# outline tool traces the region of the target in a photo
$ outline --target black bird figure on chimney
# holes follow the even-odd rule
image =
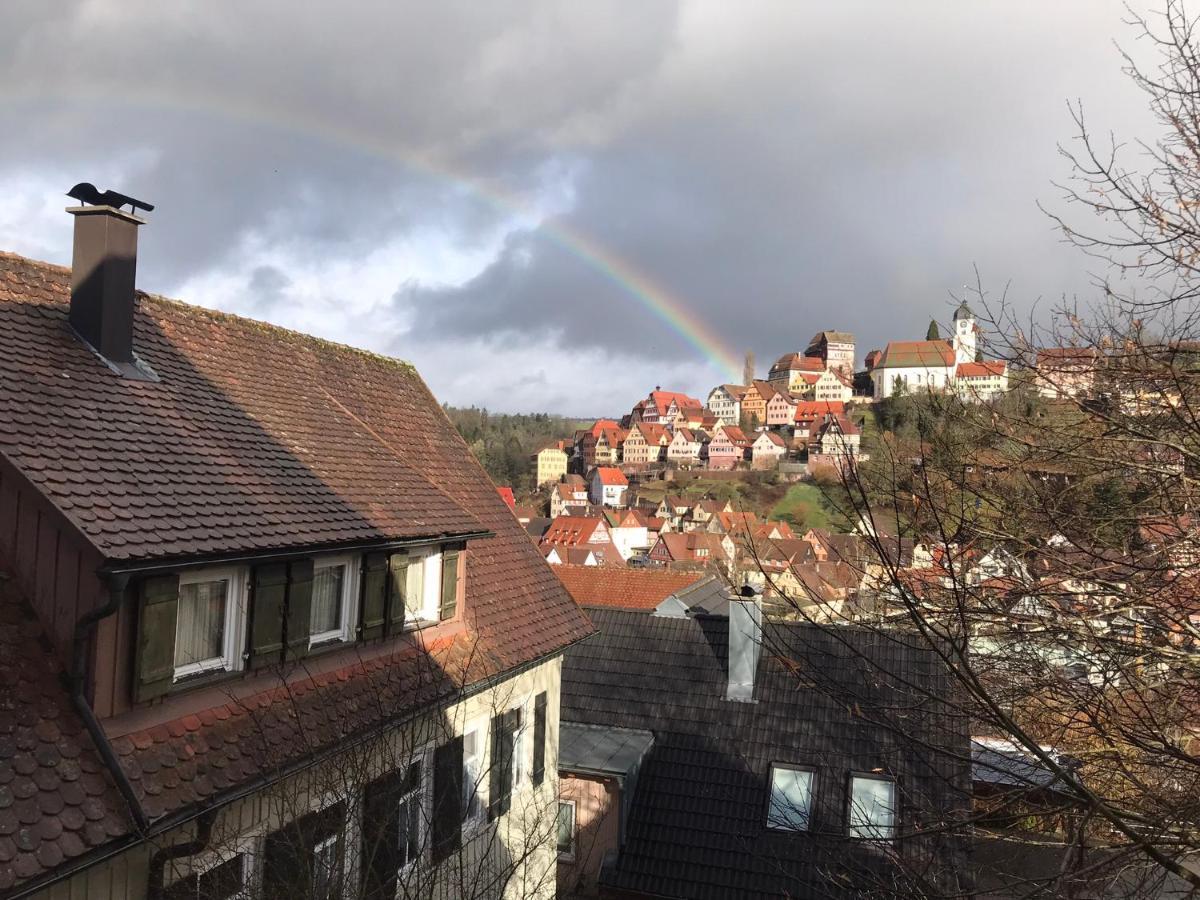
[[[149,212],[154,210],[154,206],[112,190],[101,192],[91,183],[77,183],[66,195],[85,204],[111,206],[118,209],[124,205],[130,205],[132,213],[136,213],[139,208]]]

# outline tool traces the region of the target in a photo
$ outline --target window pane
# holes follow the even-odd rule
[[[875,778],[857,778],[852,778],[852,790],[850,814],[849,819],[851,836],[879,840],[887,840],[893,836],[895,817],[895,783],[890,780]]]
[[[345,565],[318,567],[314,574],[310,619],[310,633],[317,634],[339,630],[342,625],[341,616]]]
[[[407,582],[405,594],[406,611],[409,619],[421,618],[424,611],[424,579],[426,558],[422,557],[411,558],[407,573]]]
[[[463,736],[463,819],[474,819],[482,816],[481,777],[482,770],[480,756],[481,743],[478,731],[471,731]]]
[[[773,827],[795,830],[807,830],[810,820],[812,775],[812,771],[783,768],[773,768],[769,810],[768,811],[768,824]]]
[[[175,654],[175,666],[180,666],[221,657],[223,653],[223,642],[228,584],[227,580],[182,584],[180,589],[177,618]]]
[[[575,826],[575,808],[571,802],[559,801],[558,805],[557,826],[557,844],[558,852],[568,854],[572,852]]]
[[[340,867],[339,836],[335,835],[316,845],[312,857],[312,879],[314,900],[325,900],[339,895]]]

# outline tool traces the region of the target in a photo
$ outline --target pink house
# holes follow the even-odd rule
[[[683,427],[677,427],[666,452],[666,456],[669,461],[679,465],[695,464],[699,461],[702,443],[701,438],[702,432]]]
[[[742,430],[733,426],[719,426],[716,430],[708,444],[707,451],[707,468],[729,470],[734,468],[745,459],[745,452],[749,442]]]
[[[772,469],[777,467],[780,461],[786,454],[786,443],[781,436],[773,432],[763,430],[752,443],[752,469]]]

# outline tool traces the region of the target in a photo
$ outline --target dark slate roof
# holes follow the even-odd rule
[[[653,744],[653,734],[646,730],[580,724],[563,721],[560,726],[559,751],[559,767],[561,771],[601,773],[617,776],[624,776],[636,767]]]
[[[136,352],[161,378],[155,382],[117,376],[68,329],[69,270],[0,252],[0,450],[110,560],[127,561],[479,532],[483,526],[467,507],[443,490],[437,453],[425,458],[430,443],[448,438],[426,388],[410,365],[269,325],[139,293],[135,323]]]
[[[1006,742],[972,739],[972,778],[975,782],[1006,787],[1014,787],[1028,790],[1053,788],[1057,785],[1061,787],[1057,776],[1030,754]]]
[[[769,626],[769,648],[759,667],[754,703],[725,701],[728,618],[666,618],[615,610],[591,610],[599,635],[570,649],[564,662],[561,718],[569,722],[651,730],[655,741],[641,769],[624,849],[617,864],[603,876],[610,887],[667,897],[724,898],[857,896],[878,877],[889,882],[899,874],[874,847],[845,840],[846,788],[850,772],[881,770],[895,774],[901,787],[903,830],[926,832],[897,844],[906,860],[929,852],[945,864],[938,876],[951,877],[960,844],[931,830],[965,812],[969,798],[969,753],[966,726],[950,719],[947,708],[904,688],[889,673],[930,683],[936,696],[944,696],[932,655],[881,634],[845,629],[836,632],[805,625]],[[801,834],[770,831],[764,826],[772,761],[811,766],[817,770],[813,832]],[[952,749],[948,754],[930,751],[922,742]]]
[[[711,615],[728,616],[730,591],[723,581],[711,574],[692,584],[677,591],[662,600],[655,608],[654,613],[660,616]]]
[[[37,620],[7,574],[0,570],[0,896],[6,895],[15,885],[80,856],[128,832],[132,825],[127,809],[72,703]]]

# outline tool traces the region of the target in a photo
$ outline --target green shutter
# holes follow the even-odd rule
[[[311,620],[311,602],[313,587],[314,565],[312,558],[292,561],[289,566],[289,583],[287,599],[286,628],[286,659],[293,660],[302,658],[308,654]]]
[[[457,551],[443,553],[443,558],[440,614],[439,618],[443,621],[454,617],[457,610],[457,599],[459,556]]]
[[[179,575],[173,574],[148,578],[141,583],[136,666],[135,699],[140,702],[158,697],[169,691],[174,679],[175,636],[179,586]]]
[[[439,863],[461,847],[463,808],[463,738],[459,735],[446,744],[439,747],[434,751],[431,831],[432,859],[435,864]]]
[[[251,669],[279,663],[284,645],[284,616],[288,583],[288,567],[286,563],[270,563],[257,566],[253,571],[252,618],[249,665]]]
[[[387,631],[389,635],[394,635],[402,632],[405,624],[407,579],[409,560],[405,554],[394,554],[389,561],[389,586],[388,595],[389,603]]]
[[[369,553],[364,556],[360,635],[363,640],[373,640],[383,636],[386,617],[386,608],[388,588],[388,555],[384,553]]]

